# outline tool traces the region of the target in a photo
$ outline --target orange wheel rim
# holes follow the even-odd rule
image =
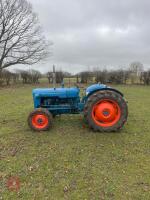
[[[48,121],[49,121],[47,116],[43,114],[37,114],[33,116],[32,119],[32,124],[35,128],[39,129],[43,129],[44,128],[48,125]]]
[[[104,127],[110,127],[114,125],[119,121],[121,114],[121,110],[117,102],[109,99],[104,99],[100,101],[93,106],[92,113],[92,118],[95,123],[99,126]]]

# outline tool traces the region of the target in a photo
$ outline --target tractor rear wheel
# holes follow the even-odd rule
[[[44,131],[49,130],[52,126],[52,118],[53,118],[51,113],[48,110],[41,108],[37,109],[34,110],[34,111],[29,114],[28,120],[28,124],[31,129],[37,131]]]
[[[122,128],[126,121],[127,121],[128,111],[127,105],[126,102],[122,96],[118,93],[114,91],[103,90],[95,93],[89,97],[85,106],[84,111],[84,115],[89,127],[96,131],[105,132],[117,131]]]

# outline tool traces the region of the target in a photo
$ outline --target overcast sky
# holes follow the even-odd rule
[[[52,64],[56,64],[57,68],[61,68],[75,73],[75,72],[83,70],[88,68],[91,69],[94,67],[100,67],[102,68],[106,66],[107,68],[128,66],[131,61],[141,61],[146,67],[150,66],[150,0],[28,0],[32,3],[34,11],[38,14],[40,22],[46,35],[54,44],[52,48],[53,55],[46,64],[42,64],[37,68],[44,71],[52,70]]]

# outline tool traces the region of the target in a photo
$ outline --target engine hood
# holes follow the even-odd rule
[[[32,93],[33,95],[33,97],[52,97],[67,98],[73,98],[78,96],[79,94],[79,89],[77,88],[37,88],[39,89],[34,89]]]

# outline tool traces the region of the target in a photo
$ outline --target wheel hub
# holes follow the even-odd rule
[[[104,110],[103,113],[104,116],[108,116],[109,115],[109,111],[108,110]]]
[[[42,118],[40,118],[36,121],[40,124],[42,124],[43,121]]]
[[[104,103],[106,102],[99,104],[95,110],[95,115],[98,120],[104,122],[109,122],[113,120],[115,116],[116,113],[114,108],[112,104],[108,102]]]
[[[46,115],[40,114],[36,114],[38,115],[34,115],[32,119],[32,124],[37,128],[42,128],[46,127],[48,123],[48,119]]]
[[[92,116],[94,120],[98,125],[103,126],[105,127],[114,125],[119,119],[120,117],[120,109],[117,103],[118,102],[116,102],[109,100],[101,100],[100,102],[96,104],[93,108]]]

